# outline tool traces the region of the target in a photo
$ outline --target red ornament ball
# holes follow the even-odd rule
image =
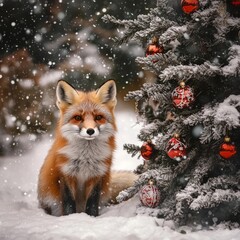
[[[199,1],[197,0],[181,0],[181,4],[183,12],[187,14],[190,14],[198,10],[199,6]]]
[[[175,161],[180,161],[187,158],[186,153],[186,146],[183,142],[182,143],[178,137],[174,137],[170,139],[167,145],[167,155],[172,159],[177,160]]]
[[[234,6],[240,6],[240,0],[231,0],[231,4]]]
[[[227,137],[224,139],[224,143],[222,143],[220,147],[219,154],[222,158],[227,159],[231,158],[233,156],[237,153],[235,145],[232,143],[230,143],[231,139]]]
[[[188,86],[185,86],[185,83],[180,83],[180,86],[179,86],[173,90],[172,95],[172,99],[174,106],[180,109],[188,108],[193,103],[195,99],[194,97],[194,93],[192,88]]]
[[[163,47],[161,46],[157,43],[151,43],[153,44],[149,44],[146,50],[146,57],[150,55],[153,55],[159,53],[163,53]]]
[[[234,17],[240,17],[240,0],[227,0],[227,9],[230,14]]]
[[[154,208],[158,206],[160,202],[160,192],[157,187],[153,184],[147,184],[142,187],[139,193],[140,200],[143,205],[147,207]]]
[[[146,53],[146,57],[150,55],[154,55],[159,53],[163,53],[164,51],[163,47],[161,45],[160,47],[159,41],[157,37],[153,37],[152,42],[152,43],[147,46]],[[157,61],[152,61],[155,62]]]
[[[154,145],[150,142],[147,142],[143,144],[140,150],[141,151],[141,155],[145,160],[149,160],[151,157],[153,153],[154,149]]]

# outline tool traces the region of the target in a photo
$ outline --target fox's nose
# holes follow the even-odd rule
[[[91,136],[92,135],[94,134],[95,130],[91,128],[88,128],[86,132],[87,132],[87,134]]]

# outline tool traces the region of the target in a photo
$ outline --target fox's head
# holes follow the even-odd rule
[[[87,92],[79,91],[74,88],[66,82],[61,80],[59,81],[56,89],[57,101],[57,105],[60,111],[60,130],[63,137],[70,141],[76,141],[76,139],[94,140],[95,139],[107,140],[109,137],[113,136],[116,130],[114,115],[114,109],[117,103],[116,96],[116,86],[114,81],[110,80],[103,84],[100,88],[95,91]]]

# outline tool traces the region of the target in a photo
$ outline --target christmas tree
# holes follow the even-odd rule
[[[145,83],[140,90],[129,92],[125,100],[135,100],[138,118],[143,125],[138,137],[143,143],[142,147],[131,143],[125,144],[124,148],[133,156],[140,153],[145,162],[135,170],[140,176],[133,186],[120,193],[117,198],[119,202],[129,199],[140,191],[142,205],[137,207],[137,214],[146,214],[173,221],[178,225],[193,225],[201,224],[208,226],[224,222],[233,225],[240,222],[240,99],[240,1],[206,0],[158,0],[156,8],[150,10],[147,15],[139,15],[135,20],[121,20],[106,14],[103,19],[106,22],[111,22],[125,29],[119,40],[120,43],[134,41],[147,46],[145,57],[137,57],[136,62],[141,65],[143,69],[154,73],[156,77],[155,83]]]

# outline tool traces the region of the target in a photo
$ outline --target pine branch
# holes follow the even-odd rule
[[[174,216],[175,220],[180,223],[184,222],[186,217],[186,212],[190,205],[194,199],[194,195],[198,194],[199,187],[203,178],[208,172],[211,168],[213,164],[213,160],[211,160],[207,158],[203,158],[198,161],[191,174],[192,177],[190,178],[188,183],[184,189],[180,191],[176,194],[176,210]]]
[[[103,16],[102,19],[105,23],[111,22],[119,26],[121,26],[125,28],[125,30],[119,40],[120,44],[128,41],[132,38],[134,38],[135,32],[136,31],[140,31],[149,27],[149,23],[151,20],[152,16],[151,14],[145,15],[139,15],[137,19],[133,20],[121,20],[117,19],[114,17],[107,14]]]
[[[209,191],[205,193],[203,193],[191,203],[189,207],[193,210],[196,211],[200,209],[205,208],[207,209],[215,207],[222,203],[227,203],[232,202],[232,208],[235,204],[236,205],[235,209],[239,208],[240,204],[240,191],[234,192],[234,191],[230,189],[225,190],[219,189],[214,190],[216,191]]]
[[[183,36],[187,33],[187,26],[185,25],[183,26],[173,26],[169,28],[159,37],[159,41],[162,45],[166,45],[170,43]]]
[[[225,13],[225,15],[218,17],[213,21],[213,23],[217,30],[217,35],[216,33],[215,38],[221,41],[221,42],[225,42],[226,41],[226,37],[229,32],[235,30],[239,30],[240,28],[240,20],[239,18],[235,18],[229,17],[229,14]]]
[[[139,101],[144,98],[144,94],[145,95],[143,91],[142,90],[138,90],[136,91],[132,91],[128,92],[128,94],[126,95],[124,99],[125,101],[134,100],[138,102]]]
[[[194,13],[193,12],[192,18],[195,20],[196,24],[193,24],[193,22],[188,23],[189,29],[195,30],[197,26],[196,25],[206,26],[213,25],[214,20],[219,17],[220,10],[219,9],[219,5],[221,4],[215,4],[215,6],[213,6],[202,11],[198,11]]]
[[[161,140],[163,138],[162,133],[166,126],[167,126],[173,121],[170,119],[166,118],[165,120],[161,121],[157,119],[156,119],[151,123],[144,125],[145,126],[141,129],[139,134],[138,137],[140,140],[145,141],[149,139],[151,139],[156,136],[159,135]],[[162,150],[164,149],[160,148],[158,149]],[[169,134],[172,135],[173,133]],[[167,136],[168,138],[168,135]]]
[[[228,57],[229,64],[225,66],[222,68],[223,72],[223,74],[225,77],[230,76],[235,76],[240,75],[240,46],[238,45],[233,45],[229,50],[229,59]]]
[[[149,57],[138,57],[136,58],[136,62],[141,65],[143,65],[142,69],[147,70],[154,72],[156,74],[158,74],[168,66],[171,65],[175,65],[179,64],[177,57],[172,51],[168,51],[168,52],[163,54],[161,53],[156,54],[148,56]]]
[[[195,148],[193,149],[188,153],[188,158],[183,161],[182,161],[178,164],[174,170],[174,175],[173,179],[177,178],[180,174],[184,174],[185,171],[189,169],[188,168],[191,162],[196,157],[198,153],[198,149]]]
[[[235,192],[236,191],[232,190],[229,193],[229,189],[237,189],[239,188],[240,180],[240,174],[235,175],[237,176],[230,176],[224,175],[208,179],[207,183],[206,183],[201,186],[200,187],[198,191],[199,195],[195,200],[193,200],[190,206],[191,209],[196,211],[202,208],[210,208],[215,207],[221,203],[228,201],[230,201],[237,200],[237,197],[240,193],[239,191]],[[228,198],[226,194],[228,194],[230,194]],[[240,202],[239,200],[239,204],[240,206]],[[224,194],[219,194],[222,193]]]
[[[156,83],[152,84],[144,84],[143,86],[144,90],[146,93],[148,97],[148,98],[152,98],[153,100],[158,101],[161,105],[161,107],[170,103],[171,93],[170,94],[171,89],[171,85],[166,83],[162,84]]]
[[[133,40],[138,42],[147,38],[151,37],[157,33],[159,34],[165,31],[170,27],[176,24],[172,21],[160,16],[159,17],[159,12],[157,8],[156,9],[152,9],[149,14],[145,15],[140,15],[134,20],[120,20],[115,18],[115,17],[108,15],[103,15],[102,20],[107,23],[111,22],[117,25],[121,26],[125,28],[125,30],[119,40],[121,43],[126,42],[130,40]]]
[[[140,130],[140,135],[139,133],[138,138],[142,141],[148,141],[146,140],[151,139],[157,134],[158,134],[160,126],[160,125],[159,121],[155,121],[151,123],[146,125]]]
[[[166,197],[162,203],[161,203],[159,212],[158,217],[163,217],[168,220],[169,219],[173,219],[174,217],[175,212],[176,208],[176,199],[175,192],[179,192],[181,187],[177,187],[177,184],[179,180],[179,176],[184,174],[188,169],[190,165],[196,157],[198,153],[197,149],[193,149],[188,155],[187,159],[179,163],[173,172],[173,176],[169,184],[165,189],[166,194],[167,193]],[[185,177],[186,179],[186,174]]]
[[[135,41],[143,40],[149,37],[150,36],[157,35],[155,34],[159,35],[164,32],[167,30],[165,29],[167,29],[175,24],[174,22],[161,17],[158,17],[151,19],[151,21],[148,28],[143,30],[138,31],[133,34],[132,40]]]
[[[209,80],[209,78],[217,76],[222,74],[222,72],[220,68],[211,64],[212,63],[206,62],[204,64],[200,65],[192,65],[194,66],[185,65],[171,66],[167,68],[165,68],[159,76],[160,79],[164,82],[169,81],[174,79],[178,81],[183,79],[186,80],[190,79],[199,80]]]
[[[203,131],[200,138],[201,143],[205,143],[209,142],[213,140],[217,140],[226,135],[226,132],[236,128],[240,127],[240,114],[239,110],[240,104],[240,95],[232,95],[227,98],[223,102],[219,104],[215,104],[214,106],[207,106],[201,111],[197,113],[190,116],[183,121],[184,124],[192,126],[201,124],[203,127]]]
[[[140,147],[133,144],[124,144],[123,147],[123,149],[127,151],[127,153],[131,154],[131,157],[133,157],[137,155],[140,151],[141,148]]]

